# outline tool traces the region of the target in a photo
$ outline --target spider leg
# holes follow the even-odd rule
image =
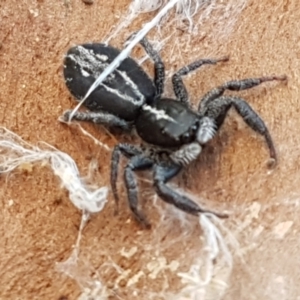
[[[156,99],[160,99],[162,94],[163,94],[164,89],[165,77],[165,69],[164,64],[158,52],[155,50],[146,37],[144,37],[140,42],[145,51],[153,61],[154,63],[154,82],[156,89]]]
[[[233,106],[238,113],[243,119],[248,126],[258,133],[264,137],[268,146],[272,163],[276,163],[277,157],[275,148],[270,134],[267,127],[264,122],[260,117],[251,107],[246,101],[238,97],[228,96],[222,96],[208,103],[204,115],[212,119],[216,122],[218,129],[221,126],[226,116],[229,109]]]
[[[202,148],[198,142],[194,142],[194,143],[187,144],[182,146],[177,150],[172,153],[171,152],[170,158],[173,162],[174,163],[182,166],[186,166],[196,159],[197,159],[200,154],[202,150]]]
[[[100,112],[94,112],[88,111],[90,112],[77,112],[73,115],[72,120],[91,122],[96,124],[100,124],[105,125],[111,127],[119,128],[125,131],[130,131],[132,128],[132,124],[114,115],[104,112],[98,111]],[[61,118],[63,121],[68,122],[70,116],[72,112],[72,110],[69,110],[65,111]]]
[[[179,209],[185,212],[193,215],[197,215],[200,213],[211,213],[221,218],[229,217],[227,215],[218,213],[201,208],[199,205],[187,197],[176,192],[166,185],[167,182],[178,174],[182,168],[182,166],[175,164],[160,164],[154,166],[154,186],[158,195],[159,195],[162,200],[170,204],[172,204]]]
[[[173,89],[177,99],[186,104],[189,105],[189,98],[187,90],[183,82],[182,77],[199,68],[203,65],[208,64],[216,64],[220,62],[228,61],[229,60],[228,56],[223,58],[217,59],[201,59],[194,62],[188,65],[183,67],[176,72],[172,77],[172,79]]]
[[[263,83],[268,81],[272,81],[276,80],[281,81],[285,80],[288,78],[285,76],[269,76],[265,77],[257,78],[252,78],[240,80],[235,80],[227,82],[224,84],[218,87],[213,89],[206,94],[204,96],[200,101],[198,108],[199,113],[204,113],[206,109],[210,102],[214,101],[214,100],[223,95],[226,90],[235,91],[240,91],[252,88],[257,86]]]
[[[117,188],[118,171],[120,159],[120,156],[123,155],[128,158],[130,158],[136,156],[143,154],[142,153],[140,149],[132,145],[123,143],[125,144],[119,144],[115,146],[112,152],[111,163],[111,168],[110,181],[112,190],[116,205],[116,213],[118,212],[118,208],[119,198]]]
[[[137,181],[133,171],[148,169],[152,167],[153,161],[149,158],[142,155],[138,155],[140,156],[135,156],[131,158],[129,162],[125,168],[124,177],[125,182],[128,196],[129,205],[132,212],[137,221],[143,224],[146,228],[150,228],[150,224],[147,219],[138,207],[138,192]]]

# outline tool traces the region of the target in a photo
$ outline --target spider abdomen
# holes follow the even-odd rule
[[[91,94],[86,100],[84,104],[89,110],[95,112],[100,111],[104,111],[128,121],[134,121],[139,111],[140,107],[146,103],[151,104],[154,99],[156,91],[153,82],[141,67],[131,58],[126,58],[115,71],[110,74]],[[121,50],[105,44],[98,43],[96,44],[85,44],[76,46],[69,49],[65,57],[64,64],[64,72],[65,82],[72,95],[79,100],[83,98],[91,86],[97,78],[103,71],[119,54]]]

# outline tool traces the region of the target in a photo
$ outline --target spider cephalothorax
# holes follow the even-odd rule
[[[169,180],[178,174],[181,169],[189,164],[197,158],[201,152],[202,146],[213,138],[223,123],[229,109],[233,107],[248,125],[255,131],[264,137],[269,148],[271,160],[276,163],[276,153],[271,136],[264,122],[245,100],[235,96],[223,96],[225,90],[238,91],[247,89],[257,86],[266,81],[285,80],[286,76],[272,76],[234,81],[230,81],[210,91],[200,100],[198,109],[193,109],[181,77],[204,65],[227,61],[228,57],[217,59],[204,59],[198,60],[182,68],[172,76],[173,87],[176,99],[162,97],[165,79],[164,66],[160,57],[147,40],[143,39],[141,44],[154,63],[155,74],[153,82],[132,58],[127,58],[88,98],[84,105],[88,108],[89,112],[76,112],[73,119],[88,121],[126,129],[133,127],[146,146],[141,147],[128,144],[117,144],[113,150],[111,164],[111,183],[113,194],[118,204],[118,198],[117,187],[118,167],[121,154],[127,157],[129,161],[125,168],[124,177],[128,195],[129,205],[136,219],[148,227],[149,223],[138,207],[138,192],[137,183],[134,172],[140,170],[153,169],[153,185],[158,195],[165,201],[190,214],[197,215],[202,212],[209,212],[187,197],[175,191],[166,185]],[[71,48],[66,56],[64,73],[67,86],[73,95],[78,99],[83,97],[95,79],[112,60],[119,54],[119,50],[103,44],[87,44]],[[63,118],[67,119],[71,111],[66,111]],[[222,217],[226,215],[210,212]]]

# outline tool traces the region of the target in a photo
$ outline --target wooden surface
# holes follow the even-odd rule
[[[264,119],[274,139],[279,158],[278,167],[271,171],[267,169],[268,152],[264,141],[256,135],[232,112],[218,136],[205,150],[199,161],[184,172],[177,182],[181,188],[204,200],[205,207],[218,210],[226,209],[233,214],[225,223],[240,244],[234,251],[234,267],[226,299],[299,299],[299,217],[299,130],[300,126],[299,109],[300,35],[299,27],[300,5],[299,0],[273,1],[249,1],[229,35],[219,39],[217,33],[210,34],[213,23],[206,22],[198,35],[192,36],[189,44],[185,43],[185,34],[180,32],[170,40],[161,53],[168,70],[174,70],[194,59],[230,55],[230,61],[219,66],[205,68],[185,79],[194,104],[208,90],[228,80],[266,75],[288,75],[288,83],[266,83],[258,88],[240,93]],[[44,141],[71,155],[78,164],[81,171],[86,174],[91,160],[99,161],[97,184],[108,184],[110,154],[87,138],[76,128],[68,127],[56,121],[64,110],[76,106],[62,80],[62,57],[69,47],[79,43],[102,40],[128,7],[128,1],[94,1],[94,5],[86,5],[80,1],[21,1],[13,0],[0,2],[0,85],[0,125],[13,131],[32,144]],[[66,260],[70,255],[77,236],[81,213],[69,202],[67,191],[60,188],[59,181],[48,168],[36,164],[29,170],[19,169],[7,177],[1,175],[0,244],[0,299],[59,299],[62,295],[75,300],[82,292],[76,282],[56,269],[56,263]],[[84,229],[81,246],[80,263],[85,266],[75,277],[86,287],[94,279],[103,280],[108,287],[113,287],[119,275],[112,265],[112,261],[131,273],[120,282],[115,293],[124,299],[134,299],[130,296],[133,290],[161,292],[168,277],[167,290],[178,291],[181,283],[175,272],[187,270],[190,261],[187,257],[197,254],[197,245],[201,231],[197,226],[197,220],[188,217],[188,225],[183,230],[176,218],[176,212],[158,202],[157,207],[152,205],[153,192],[150,185],[144,182],[142,196],[147,200],[145,211],[154,225],[153,231],[145,231],[132,220],[124,195],[119,216],[114,217],[114,207],[111,195],[104,211],[92,218]],[[180,266],[176,271],[162,271],[155,279],[148,279],[146,264],[161,257],[165,258],[168,264],[176,260]],[[126,138],[120,135],[113,137],[102,128],[87,124],[83,127],[110,147]],[[150,15],[142,15],[126,33],[136,30]],[[137,252],[127,260],[120,250],[128,250],[135,246]],[[143,273],[137,283],[129,286],[128,281],[143,269]],[[119,48],[127,35],[123,34],[112,42]],[[150,299],[149,294],[140,292],[138,299]],[[290,224],[290,229],[284,234],[284,228]],[[167,217],[159,219],[166,212]],[[116,295],[110,299],[119,299]]]

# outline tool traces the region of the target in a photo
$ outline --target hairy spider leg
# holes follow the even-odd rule
[[[239,80],[235,80],[229,81],[220,86],[215,88],[211,90],[203,96],[199,103],[198,110],[201,113],[205,111],[208,104],[224,94],[225,90],[236,91],[240,91],[253,88],[265,82],[270,81],[284,81],[288,78],[284,75],[285,76],[269,76],[257,78],[251,78]]]
[[[189,98],[187,90],[183,82],[182,77],[197,69],[206,64],[210,64],[214,65],[218,63],[219,62],[225,62],[229,60],[229,56],[218,59],[200,59],[188,65],[183,67],[176,72],[172,77],[172,80],[173,88],[176,98],[180,101],[187,104],[189,107]]]
[[[118,174],[120,159],[121,154],[128,158],[130,158],[134,156],[142,155],[142,151],[137,147],[130,144],[123,143],[119,143],[121,144],[116,145],[113,150],[112,152],[111,163],[111,174],[110,178],[111,186],[113,194],[116,204],[116,212],[118,211],[119,195],[118,197],[117,184]]]
[[[173,205],[179,209],[185,212],[193,215],[197,215],[200,213],[210,213],[215,215],[221,218],[227,218],[229,215],[218,213],[202,208],[196,203],[187,197],[176,192],[165,184],[174,177],[182,170],[182,166],[177,164],[164,163],[154,165],[154,186],[158,195],[159,195],[162,200],[168,203]]]
[[[146,228],[150,228],[151,226],[147,219],[143,213],[138,207],[138,190],[137,181],[134,172],[140,170],[145,170],[151,168],[153,165],[153,160],[149,158],[142,155],[132,157],[126,167],[125,166],[124,177],[128,198],[130,208],[134,216],[139,223],[143,224]]]
[[[160,99],[162,95],[164,90],[165,76],[165,69],[164,64],[158,52],[155,50],[146,37],[144,37],[140,42],[145,51],[153,61],[154,63],[154,84],[156,88],[156,99],[158,100]]]
[[[100,112],[102,111],[93,112],[91,111],[85,112],[78,111],[73,115],[72,120],[91,122],[97,124],[105,125],[111,127],[119,128],[125,131],[131,131],[132,129],[132,123],[124,120],[112,114],[106,113],[108,112]],[[65,122],[69,121],[69,118],[73,110],[68,110],[66,111],[65,111],[62,117]]]
[[[134,171],[141,170],[145,170],[151,168],[153,164],[153,160],[148,157],[146,157],[140,149],[132,145],[126,144],[118,144],[114,149],[112,154],[111,167],[111,185],[116,204],[116,212],[118,209],[119,197],[118,195],[116,182],[117,182],[120,157],[122,155],[130,159],[124,170],[124,177],[128,198],[129,205],[132,212],[137,221],[141,223],[146,227],[149,228],[150,224],[142,212],[138,208],[138,192],[137,181],[134,174]]]
[[[233,106],[249,127],[264,137],[267,143],[270,152],[270,156],[274,163],[276,163],[277,157],[273,141],[266,125],[260,117],[245,100],[238,97],[228,96],[222,96],[226,90],[239,91],[249,89],[259,85],[263,82],[277,80],[286,80],[286,76],[271,76],[269,77],[253,78],[236,81],[230,81],[219,87],[215,88],[206,94],[202,99],[199,104],[198,110],[201,115],[209,117],[215,120],[218,130],[223,123],[229,109]]]

